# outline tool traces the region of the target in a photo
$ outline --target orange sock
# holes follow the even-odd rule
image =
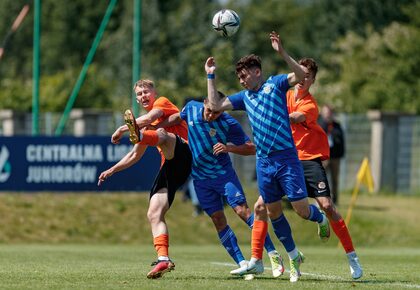
[[[336,235],[339,239],[346,253],[348,253],[354,251],[354,249],[351,237],[347,227],[343,219],[341,219],[337,221],[330,220],[330,223]]]
[[[156,146],[158,144],[159,138],[157,132],[153,130],[146,130],[142,132],[142,138],[139,144],[152,146]]]
[[[252,242],[251,240],[252,246],[252,257],[259,259],[262,259],[263,255],[264,245],[265,240],[268,229],[268,224],[266,221],[258,220],[254,220],[254,222],[252,230]]]
[[[169,243],[169,235],[165,234],[162,234],[154,238],[154,246],[157,252],[158,256],[164,256],[169,257],[168,253]]]

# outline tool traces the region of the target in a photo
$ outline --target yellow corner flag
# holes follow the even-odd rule
[[[357,179],[358,183],[367,186],[369,192],[372,193],[373,193],[374,189],[374,186],[373,179],[369,164],[368,158],[365,157],[362,162],[362,164],[357,174]]]
[[[374,188],[374,184],[372,174],[370,169],[369,162],[367,157],[366,156],[363,160],[359,170],[357,174],[356,183],[356,184],[353,190],[352,196],[345,220],[345,223],[348,225],[350,221],[354,205],[355,205],[359,190],[360,185],[362,184],[366,186],[367,186],[369,192],[373,194]],[[340,243],[337,245],[340,246]]]

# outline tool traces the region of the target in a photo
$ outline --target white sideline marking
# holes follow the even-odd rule
[[[310,276],[327,280],[336,281],[352,281],[349,279],[345,279],[341,277],[337,276],[309,273],[305,272],[301,272],[302,275]],[[394,283],[390,282],[383,282],[382,284],[386,285],[403,287],[420,289],[420,285],[418,284],[408,284],[397,282]],[[210,262],[211,264],[225,266],[233,267],[237,267],[237,265],[232,263],[216,262]],[[264,267],[265,270],[271,270],[271,267]],[[291,272],[287,269],[285,269],[285,272]],[[356,281],[361,281],[363,284],[363,280],[353,280]],[[368,282],[364,282],[367,283],[368,285]]]

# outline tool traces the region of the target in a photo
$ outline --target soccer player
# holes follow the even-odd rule
[[[279,35],[275,32],[270,32],[270,38],[272,47],[286,62],[293,72],[274,76],[264,79],[262,74],[261,59],[255,55],[249,55],[242,58],[236,63],[236,73],[241,85],[246,89],[221,100],[218,96],[215,81],[215,62],[213,57],[208,58],[205,65],[205,69],[207,73],[208,93],[211,109],[216,111],[223,110],[245,110],[248,115],[257,150],[257,160],[256,169],[259,192],[264,202],[275,233],[286,249],[290,260],[290,282],[296,282],[300,276],[299,268],[304,258],[295,245],[289,224],[282,211],[281,198],[285,195],[287,196],[297,214],[303,218],[318,223],[318,232],[321,239],[325,240],[329,238],[329,227],[328,220],[315,205],[309,205],[302,167],[298,158],[290,127],[286,101],[286,91],[305,77],[305,73],[295,60],[289,56],[282,46]],[[241,275],[250,273],[261,274],[264,270],[262,259],[263,250],[262,246],[267,232],[267,215],[264,206],[256,206],[255,219],[252,234],[252,256],[245,272],[240,269],[230,272]]]
[[[130,109],[125,112],[126,125],[119,127],[112,136],[112,143],[118,143],[122,136],[123,132],[130,131],[130,140],[135,144],[132,150],[115,165],[100,174],[98,184],[99,185],[114,173],[129,167],[139,160],[143,155],[148,145],[158,147],[162,157],[161,167],[150,193],[150,198],[147,216],[151,225],[154,245],[158,258],[152,265],[151,271],[147,274],[147,278],[159,278],[165,273],[174,269],[175,265],[169,258],[169,236],[168,227],[165,220],[165,215],[173,202],[177,189],[184,184],[191,172],[191,152],[186,141],[188,137],[187,128],[185,122],[163,129],[155,130],[144,130],[146,126],[158,124],[171,115],[179,112],[178,108],[163,96],[159,97],[152,81],[148,80],[139,80],[134,87],[137,101],[148,112],[135,120]],[[144,129],[139,132],[139,128]]]
[[[304,171],[306,186],[309,197],[315,198],[319,206],[326,214],[333,230],[339,239],[347,255],[352,277],[355,279],[362,277],[363,273],[358,257],[354,249],[351,237],[344,221],[331,198],[329,186],[326,173],[321,161],[329,159],[330,149],[327,136],[323,129],[317,123],[319,113],[317,103],[309,91],[312,84],[314,83],[318,69],[316,62],[310,58],[303,58],[299,62],[306,75],[304,79],[297,84],[294,89],[287,92],[287,104],[293,137],[297,148],[298,156],[301,161]]]
[[[320,111],[320,118],[318,119],[318,123],[327,135],[330,149],[330,156],[328,160],[323,161],[323,165],[327,174],[330,178],[330,191],[332,199],[335,205],[338,205],[339,199],[339,184],[340,166],[341,160],[345,154],[345,139],[344,132],[339,122],[334,119],[334,112],[332,107],[328,105],[323,105]]]
[[[243,221],[252,229],[254,221],[254,216],[248,206],[244,192],[236,173],[233,167],[228,152],[243,155],[255,155],[255,146],[244,132],[239,123],[232,117],[226,113],[210,110],[207,99],[203,102],[189,101],[180,113],[172,115],[166,120],[172,124],[184,120],[188,123],[188,139],[193,158],[192,169],[192,176],[196,193],[201,207],[212,220],[218,233],[220,241],[228,253],[240,268],[246,269],[247,263],[238,245],[236,236],[228,224],[223,207],[223,198],[226,198],[228,204]],[[269,235],[267,235],[264,244],[271,262],[273,277],[280,277],[284,271],[282,259],[276,250]]]

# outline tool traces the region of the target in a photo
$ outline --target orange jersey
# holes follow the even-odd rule
[[[305,115],[306,119],[304,122],[293,124],[291,126],[294,141],[298,152],[298,156],[300,160],[311,160],[317,158],[321,158],[321,160],[325,160],[329,158],[330,149],[327,136],[323,129],[317,123],[319,113],[317,104],[311,93],[296,102],[294,95],[294,90],[289,90],[286,95],[287,101],[288,113],[299,112]]]
[[[161,96],[161,97],[157,98],[154,103],[152,107],[149,111],[153,109],[160,109],[163,113],[163,115],[153,122],[151,125],[156,125],[164,120],[169,117],[169,116],[180,112],[178,108],[171,102],[165,97]],[[187,125],[185,121],[180,122],[182,123],[172,126],[164,128],[168,132],[170,132],[177,135],[181,137],[185,140],[187,141],[188,139],[188,132]]]
[[[162,97],[157,98],[154,103],[152,107],[148,111],[155,109],[160,109],[163,113],[163,115],[153,122],[152,121],[151,125],[156,125],[164,120],[169,117],[169,116],[180,112],[178,108],[170,101],[166,97],[160,96]],[[188,139],[188,131],[186,122],[184,120],[179,124],[165,128],[166,131],[174,134],[179,136],[187,141]],[[165,157],[158,146],[158,150],[161,156],[161,167],[165,161]]]

